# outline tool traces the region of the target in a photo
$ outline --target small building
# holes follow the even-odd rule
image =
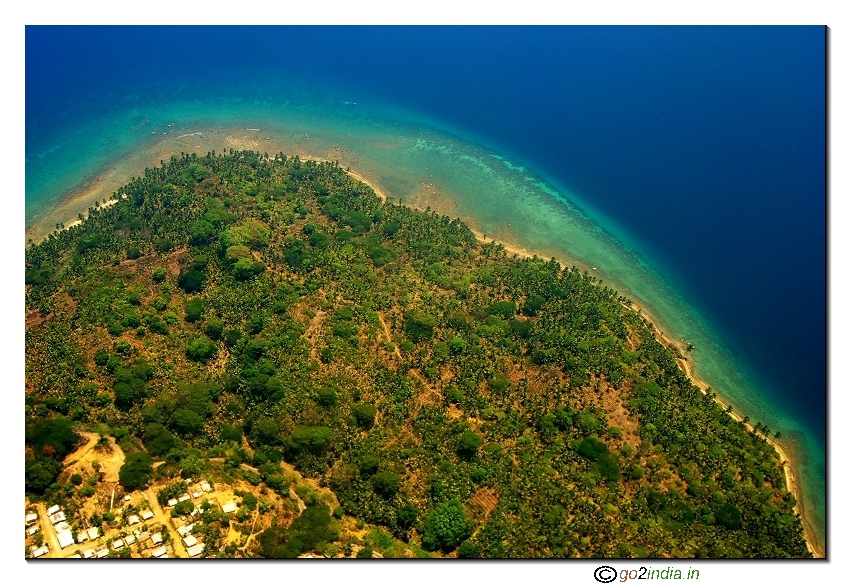
[[[186,537],[183,538],[183,542],[186,547],[188,548],[194,546],[198,543],[197,539],[192,535],[191,534]]]
[[[113,540],[112,547],[114,549],[118,549],[124,546],[124,540],[120,538],[114,541]]]
[[[58,505],[54,505],[47,509],[47,512],[48,516],[60,511],[60,506]]]
[[[192,497],[195,499],[199,498],[202,494],[202,492],[198,490],[196,490],[192,492]]]
[[[89,540],[95,540],[100,537],[99,529],[96,527],[91,527],[85,532],[87,532]]]
[[[87,558],[92,558],[96,555],[94,549],[88,549],[84,551],[83,552],[83,557],[89,559]]]
[[[199,511],[199,509],[198,508],[194,508],[190,513],[190,516],[194,517],[198,515]]]
[[[109,551],[105,548],[98,550],[96,554],[96,558],[102,558],[106,557],[109,553]]]
[[[128,494],[124,496],[124,501],[130,501],[131,499],[131,495]]]
[[[181,502],[189,501],[190,500],[190,496],[188,493],[184,493],[184,494],[178,497],[178,501]]]
[[[138,541],[137,540],[135,535],[129,535],[125,537],[124,536],[124,541],[128,547],[129,546],[134,544]]]
[[[58,536],[57,536],[60,547],[63,549],[75,543],[73,535],[70,529],[66,529],[58,533]]]
[[[88,541],[89,539],[88,533],[85,530],[77,532],[76,538],[78,543],[82,543]]]
[[[154,533],[150,538],[152,544],[154,545],[158,545],[162,543],[163,541],[161,533]]]
[[[210,484],[205,480],[200,483],[200,486],[203,492],[210,492],[212,489]]]
[[[138,515],[130,515],[127,520],[128,525],[134,525],[139,523],[140,519]]]
[[[190,558],[197,556],[204,552],[205,545],[203,543],[199,543],[187,549],[187,552]]]
[[[25,520],[26,524],[29,524],[33,522],[37,521],[38,517],[37,513],[30,513],[25,515]]]
[[[40,529],[39,525],[35,525],[26,530],[28,536],[31,536],[37,533]]]
[[[235,502],[231,501],[222,505],[222,511],[225,513],[231,513],[235,512],[237,507]]]
[[[142,531],[144,532],[140,532],[137,536],[139,542],[144,542],[150,539],[151,537],[151,533],[147,531]]]
[[[183,525],[178,527],[177,530],[181,537],[185,537],[186,536],[191,532],[193,528],[193,527],[192,523],[188,525]]]
[[[67,522],[60,522],[56,524],[55,523],[54,528],[57,533],[60,533],[69,529],[69,526]]]
[[[167,506],[171,507],[176,506],[176,505],[178,502],[178,500],[173,498],[171,499],[169,499],[167,503]]]
[[[51,524],[54,524],[65,521],[66,517],[63,511],[59,511],[49,516]]]
[[[163,557],[164,554],[167,558],[167,548],[164,546],[163,546],[156,548],[151,554],[151,556],[156,558]]]
[[[37,558],[46,554],[49,552],[49,548],[46,544],[33,550],[32,551],[32,557]]]
[[[149,510],[145,510],[147,511],[142,512],[141,515],[142,520],[149,520],[149,519],[154,517],[154,513]]]

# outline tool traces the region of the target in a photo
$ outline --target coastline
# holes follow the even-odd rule
[[[25,230],[26,241],[41,242],[56,228],[48,225],[64,224],[64,230],[80,224],[93,206],[111,206],[119,201],[111,198],[118,188],[129,180],[125,170],[121,172],[117,163],[71,190],[67,196],[47,210]],[[405,202],[390,196],[374,181],[349,168],[344,170],[346,174],[368,186],[385,202],[392,198],[401,204],[422,211],[429,209],[450,216],[458,216],[450,197],[433,190],[434,184],[422,183],[410,202]],[[796,499],[795,509],[803,525],[807,547],[815,558],[825,558],[825,552],[806,513],[799,480],[795,473],[793,458],[783,446],[773,439],[767,438],[767,442],[775,449],[783,465],[787,489]],[[460,216],[468,225],[478,240],[483,243],[494,242],[501,245],[508,253],[525,258],[539,257],[545,260],[547,253],[537,253],[505,240],[510,234],[510,227],[495,236],[487,236],[472,217]],[[669,348],[679,349],[678,345],[668,338],[664,330],[644,307],[632,299],[632,304],[629,308],[637,312],[650,323],[658,341]],[[694,372],[691,360],[677,357],[677,363],[694,385],[705,394],[710,386]],[[137,162],[144,162],[143,167],[155,165],[155,160],[161,159],[166,150],[175,150],[160,143],[144,151],[148,154],[133,159]],[[241,144],[229,134],[224,139],[228,144],[257,149],[258,143]],[[300,159],[320,162],[333,162],[324,158],[300,154]],[[725,410],[729,404],[715,393],[714,400]],[[729,414],[736,422],[743,422],[743,418],[732,410]],[[579,259],[570,257],[574,264],[587,268]],[[566,269],[567,264],[564,259],[552,256]],[[753,424],[746,423],[747,430],[753,431]],[[65,217],[66,223],[56,217]]]
[[[792,456],[782,445],[772,438],[764,439],[775,449],[783,465],[786,484],[786,489],[796,498],[795,511],[800,518],[804,530],[806,543],[809,550],[815,558],[825,558],[825,550],[820,544],[814,528],[806,515],[801,486],[795,472],[796,465]],[[657,340],[666,347],[678,350],[676,343],[668,338],[663,329],[645,308],[646,307],[634,301],[629,307],[650,323]],[[705,395],[711,387],[694,372],[691,362],[685,358],[676,358],[677,364],[696,387]],[[755,428],[750,422],[744,423],[743,417],[733,410],[726,413],[737,422],[744,424],[748,431],[752,432]],[[714,391],[714,400],[725,412],[730,404]]]
[[[764,439],[773,447],[782,463],[785,478],[786,488],[796,499],[795,511],[800,518],[804,531],[807,548],[814,558],[825,558],[825,550],[821,546],[815,531],[805,512],[802,490],[794,469],[796,465],[793,458],[785,448],[774,439],[768,437]],[[494,242],[502,246],[508,253],[524,258],[540,258],[545,260],[545,256],[514,244],[507,243],[487,235],[480,230],[469,226],[480,243]],[[669,339],[660,325],[642,305],[633,300],[629,307],[650,323],[657,340],[664,346],[678,351],[679,349],[675,342]],[[705,395],[709,389],[709,385],[696,374],[690,361],[686,358],[676,358],[677,363],[692,383],[696,387]],[[346,170],[347,174],[372,188],[379,197],[385,202],[390,198],[381,188],[355,171]],[[714,392],[714,401],[725,411],[730,404]],[[743,417],[733,410],[727,413],[737,422],[743,423]],[[403,203],[407,206],[420,210],[425,210],[419,205]],[[748,422],[744,424],[748,431],[753,432],[754,426]],[[564,261],[555,258],[563,268],[568,268]],[[470,223],[468,217],[461,217],[465,222]]]

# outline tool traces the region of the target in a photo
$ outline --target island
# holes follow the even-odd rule
[[[479,239],[463,221],[391,201],[335,163],[233,150],[223,153],[183,154],[148,169],[79,221],[26,248],[26,553],[28,557],[199,557],[716,558],[812,557],[781,457],[761,426],[731,415],[710,390],[700,390],[680,363],[687,360],[627,298],[587,272]]]

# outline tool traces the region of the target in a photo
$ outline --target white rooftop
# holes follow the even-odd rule
[[[162,536],[160,533],[156,533],[151,536],[151,542],[155,545],[162,543]]]
[[[39,518],[38,517],[37,513],[28,513],[30,514],[26,514],[25,519],[26,523],[30,523],[35,521]]]
[[[189,535],[189,536],[183,538],[183,541],[186,547],[191,547],[197,544],[197,540],[193,535]]]
[[[193,546],[187,549],[189,557],[194,557],[204,552],[205,545],[202,543]]]
[[[178,497],[178,501],[182,502],[191,500],[190,499],[190,495],[187,493],[184,494]]]
[[[124,538],[125,543],[129,546],[136,543],[136,536],[134,535],[129,535]]]
[[[84,530],[83,531],[79,531],[77,534],[77,542],[80,543],[88,541],[89,539],[88,533]]]
[[[201,489],[205,492],[209,492],[211,489],[211,485],[206,481],[204,481],[200,483],[200,485]]]
[[[173,499],[168,500],[167,505],[170,507],[175,506],[177,503],[177,499],[171,498]]]
[[[70,529],[59,532],[57,537],[59,542],[60,548],[64,548],[73,544],[75,544],[74,538],[72,533]]]
[[[39,557],[45,554],[49,551],[47,545],[43,545],[42,547],[36,548],[36,549],[32,551],[32,556],[35,557]]]
[[[98,558],[102,558],[107,556],[109,552],[106,548],[104,548],[97,551],[96,556]]]
[[[154,517],[154,513],[149,510],[147,510],[141,513],[141,517],[143,520],[147,520],[153,517]]]
[[[69,529],[69,527],[68,523],[63,521],[55,524],[54,527],[57,533],[59,533],[65,531]]]
[[[163,546],[156,549],[152,552],[152,556],[155,557],[159,557],[167,553],[167,547]]]
[[[183,525],[178,527],[177,530],[181,537],[185,537],[187,534],[191,532],[193,528],[193,527],[192,523],[188,525]]]
[[[60,506],[58,505],[54,505],[47,509],[48,516],[49,515],[51,515],[60,510]]]
[[[50,515],[50,520],[52,524],[56,524],[57,522],[61,522],[66,520],[66,518],[64,512],[60,511]]]
[[[94,540],[100,537],[99,531],[97,527],[92,527],[87,530],[87,532],[90,540]]]
[[[83,552],[83,557],[86,558],[92,558],[95,554],[95,553],[94,549],[88,549]]]
[[[128,494],[124,496],[124,501],[129,501],[131,500],[131,496]]]
[[[128,525],[132,525],[137,524],[141,521],[138,515],[132,515],[130,516],[129,516],[127,521]]]
[[[225,513],[230,513],[235,512],[236,508],[236,503],[234,502],[229,502],[222,505],[222,511]]]
[[[112,544],[113,549],[117,549],[123,547],[124,545],[124,540],[119,538],[120,539],[115,540]]]
[[[27,534],[31,536],[32,535],[36,533],[41,529],[38,525],[35,525],[27,529]]]

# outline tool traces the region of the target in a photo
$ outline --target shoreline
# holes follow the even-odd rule
[[[825,549],[821,548],[815,530],[805,512],[802,489],[794,470],[793,458],[785,448],[773,438],[763,437],[774,449],[783,463],[783,468],[787,490],[796,498],[795,511],[800,518],[804,531],[807,546],[814,558],[825,558]],[[663,329],[645,308],[646,307],[632,300],[632,306],[629,307],[650,323],[657,340],[663,345],[669,348],[678,350],[676,343],[668,338]],[[691,361],[685,358],[677,358],[676,362],[696,388],[706,395],[711,387],[695,373]],[[754,429],[754,425],[748,422],[744,423],[743,417],[733,410],[726,413],[736,421],[743,424],[751,433]],[[725,412],[730,404],[714,391],[714,400]]]
[[[814,558],[825,558],[825,551],[820,545],[814,529],[805,512],[802,489],[794,470],[795,466],[792,456],[774,439],[766,437],[765,441],[775,449],[782,464],[784,474],[786,490],[795,497],[795,511],[800,518],[807,547]],[[631,306],[624,306],[636,312],[650,324],[657,339],[661,344],[669,349],[674,349],[679,353],[679,348],[674,341],[670,340],[664,330],[645,308],[646,307],[631,298]],[[492,237],[488,238],[482,231],[469,226],[479,243],[493,242],[501,246],[510,254],[529,259],[536,258],[546,260],[544,256],[517,245],[504,242]],[[691,362],[686,358],[675,358],[678,365],[695,387],[706,395],[710,386],[695,373]],[[346,174],[372,188],[379,197],[385,202],[390,198],[381,188],[355,171],[345,170]],[[743,423],[749,432],[753,432],[755,426],[748,422],[744,423],[741,415],[733,410],[726,413],[737,422]],[[714,402],[725,412],[730,404],[714,391]],[[401,202],[407,206],[422,211],[421,206]],[[553,257],[564,268],[568,268],[563,260]],[[460,218],[469,224],[469,220],[464,217]]]
[[[49,221],[54,221],[57,215],[74,217],[67,224],[57,219],[52,225],[62,223],[65,230],[82,223],[80,216],[87,218],[90,209],[98,205],[102,208],[114,205],[119,201],[111,198],[119,186],[128,181],[119,173],[117,163],[71,190],[67,196],[44,212],[42,217],[25,228],[25,241],[37,243],[46,238],[57,229],[48,227]],[[825,550],[821,546],[815,530],[805,512],[801,486],[794,470],[793,457],[774,439],[764,438],[776,450],[783,467],[787,489],[796,499],[795,511],[800,518],[804,530],[807,547],[815,558],[825,558]],[[499,244],[510,254],[520,257],[545,259],[545,254],[536,253],[518,245],[504,241],[502,237],[487,236],[472,217],[459,216],[470,228],[479,242]],[[676,343],[668,338],[663,329],[642,304],[631,298],[632,306],[627,306],[649,322],[658,341],[668,348],[680,349]],[[370,187],[383,202],[393,199],[406,206],[421,211],[427,210],[418,204],[405,202],[395,197],[391,197],[374,181],[347,167],[343,170],[349,176]],[[705,394],[710,386],[694,372],[691,360],[676,357],[677,363],[696,388]],[[148,150],[148,155],[144,159],[154,158],[164,153],[161,142]],[[334,162],[327,159],[309,155],[299,155],[300,159],[318,162]],[[715,392],[714,400],[725,411],[729,404]],[[728,413],[737,423],[744,419],[735,410]],[[568,267],[564,259],[552,256],[564,268]],[[571,258],[578,267],[588,268],[576,258]],[[442,214],[451,215],[446,209],[432,209]],[[595,277],[601,276],[596,267],[591,267]],[[747,430],[752,431],[754,425],[746,423]],[[429,192],[433,196],[442,196],[450,200],[447,196]],[[424,183],[426,190],[433,185]],[[276,155],[270,155],[268,159],[273,160]],[[151,156],[153,149],[158,155]],[[146,161],[146,166],[153,164]]]

